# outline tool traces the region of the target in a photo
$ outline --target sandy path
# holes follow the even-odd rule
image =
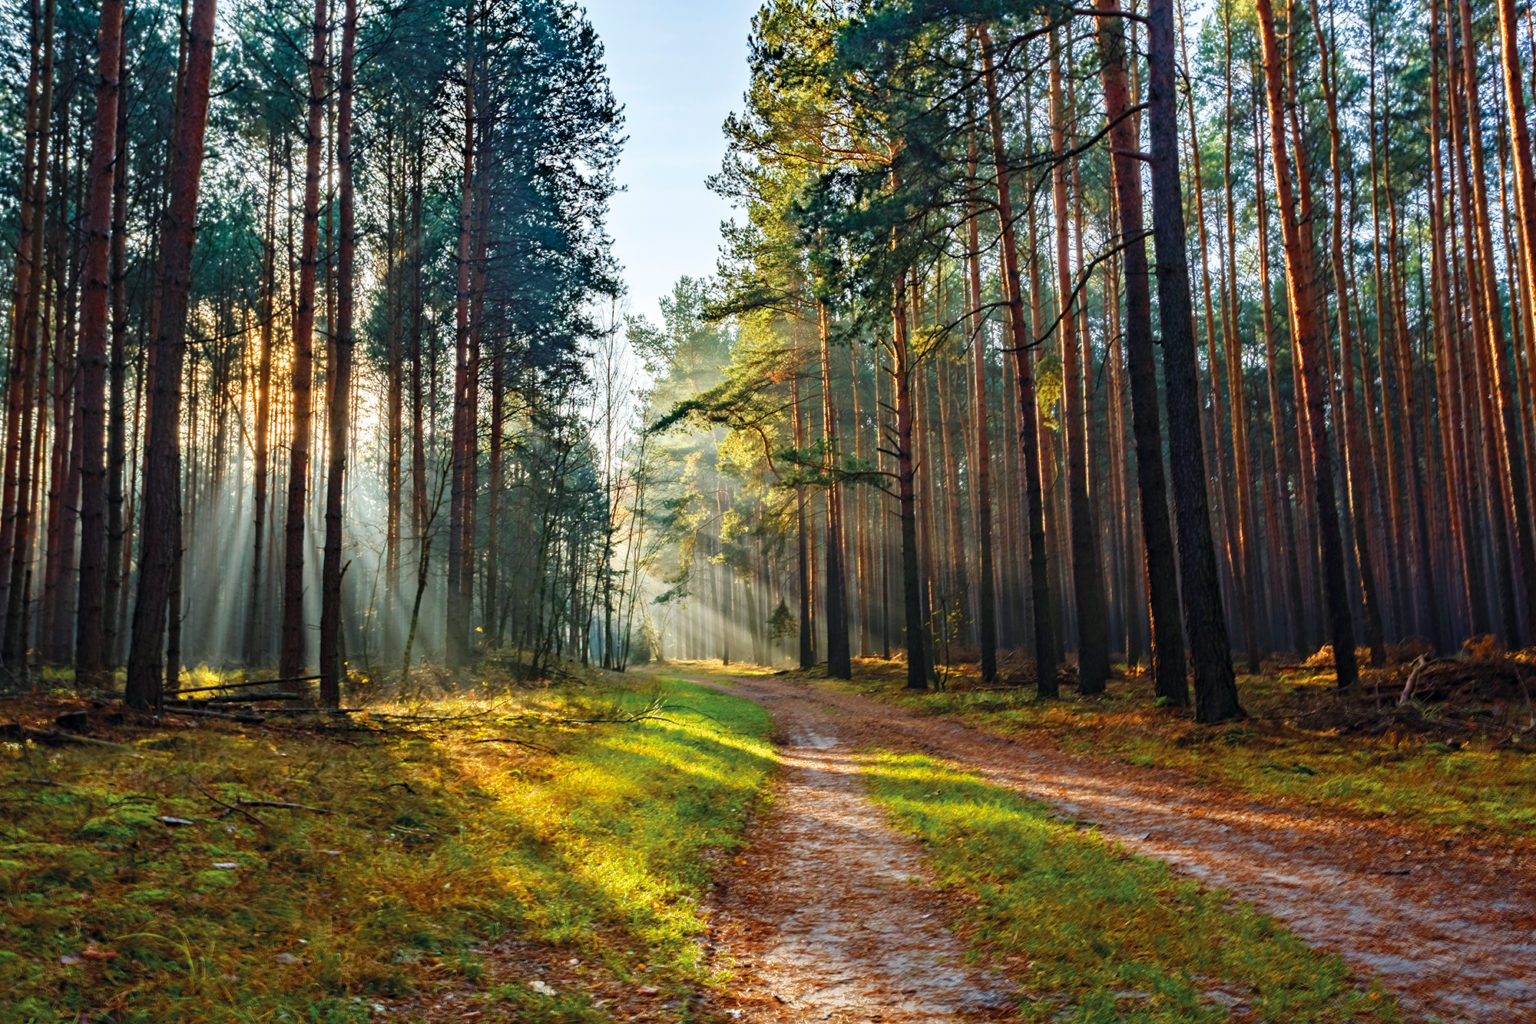
[[[916,844],[888,832],[879,813],[863,800],[845,749],[862,743],[917,750],[981,769],[994,781],[1051,803],[1065,815],[1096,824],[1104,835],[1255,904],[1315,945],[1336,950],[1365,975],[1375,974],[1403,1001],[1409,1019],[1514,1024],[1536,1021],[1536,848],[1472,845],[1472,841],[1430,840],[1414,830],[1268,806],[1167,773],[1014,744],[941,718],[910,715],[866,698],[821,690],[773,677],[741,678],[729,691],[766,705],[788,742],[779,816],[763,826],[745,863],[728,874],[714,912],[725,920],[716,942],[737,954],[746,993],[784,999],[782,1014],[743,1017],[764,1020],[938,1020],[996,1005],[1008,986],[953,972],[955,942],[939,925],[915,927],[932,900],[899,883],[918,872]],[[884,999],[891,1012],[882,1018],[855,1009],[893,979],[910,978],[895,989],[917,989],[904,1000]],[[867,939],[858,929],[867,920],[873,927]],[[911,946],[889,945],[904,936]]]
[[[1011,985],[998,973],[965,964],[963,944],[948,930],[952,908],[917,881],[923,874],[921,845],[887,826],[884,813],[866,798],[850,746],[850,723],[811,704],[775,692],[755,690],[748,695],[771,708],[781,743],[782,768],[771,814],[753,830],[746,853],[721,874],[709,909],[711,949],[738,976],[732,997],[719,1004],[745,1022],[941,1022],[998,1019],[1009,1015]]]

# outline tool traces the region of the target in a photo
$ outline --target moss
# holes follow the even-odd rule
[[[683,684],[670,684],[657,695],[621,687],[582,691],[553,689],[496,702],[461,701],[423,710],[453,721],[416,726],[406,735],[351,734],[339,742],[300,733],[243,733],[221,726],[136,737],[136,758],[114,748],[84,747],[47,752],[49,777],[70,788],[14,786],[1,853],[0,1024],[85,1018],[109,1004],[114,1021],[361,1021],[374,1017],[368,1002],[398,999],[423,986],[474,985],[487,973],[483,960],[462,951],[504,937],[535,945],[566,945],[621,977],[640,959],[663,984],[704,981],[694,938],[704,925],[695,907],[708,882],[705,852],[735,846],[772,763],[768,718],[753,704]],[[517,1018],[534,1024],[602,1019],[579,992],[552,1001],[527,992]],[[582,726],[561,720],[603,717],[616,706],[639,711],[655,697],[669,705],[663,717],[622,725]],[[35,751],[0,762],[0,784],[38,775]],[[270,806],[225,814],[237,797],[322,807],[328,815]],[[193,825],[168,829],[159,815],[189,819]]]

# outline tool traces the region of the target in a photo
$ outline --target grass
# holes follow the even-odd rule
[[[706,888],[710,861],[735,848],[773,762],[768,716],[754,704],[688,684],[665,682],[663,716],[627,724],[580,725],[569,720],[611,717],[614,706],[645,707],[649,693],[565,689],[433,706],[432,714],[463,717],[448,723],[411,723],[409,731],[324,735],[217,725],[175,730],[118,727],[108,738],[133,748],[0,746],[0,993],[0,1024],[64,1021],[348,1022],[370,1020],[378,1006],[407,1007],[423,994],[447,989],[517,1007],[517,1020],[536,1022],[603,1020],[591,992],[623,982],[680,990],[707,978],[695,938],[703,925],[694,903]],[[544,992],[495,965],[495,942],[514,943],[531,962],[578,962],[591,991]],[[239,805],[242,800],[287,801],[326,812]]]
[[[1202,1024],[1234,1018],[1295,1024],[1399,1020],[1396,1004],[1378,990],[1361,991],[1351,983],[1347,966],[1337,956],[1317,952],[1253,908],[1172,876],[1164,864],[1136,857],[1051,815],[1048,808],[924,756],[887,754],[865,758],[866,779],[874,799],[888,810],[898,826],[924,840],[941,883],[963,893],[968,908],[964,929],[975,950],[1010,964],[1025,982],[1019,1010],[1023,1020],[1101,1024]]]
[[[1241,676],[1238,689],[1250,719],[1221,726],[1197,726],[1187,713],[1154,707],[1146,677],[1112,679],[1108,696],[1082,698],[1065,688],[1061,700],[1041,702],[1027,689],[974,689],[975,681],[963,673],[942,693],[905,690],[903,665],[867,659],[856,663],[854,684],[830,683],[915,711],[957,716],[974,727],[996,734],[1033,733],[1071,751],[1106,756],[1140,766],[1170,769],[1256,797],[1284,804],[1324,807],[1434,830],[1484,834],[1503,839],[1529,838],[1536,826],[1536,756],[1489,737],[1470,735],[1456,742],[1390,731],[1375,737],[1300,726],[1285,711],[1291,706],[1331,701],[1335,688],[1332,673],[1305,670]]]

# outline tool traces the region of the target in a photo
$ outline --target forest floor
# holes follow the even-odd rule
[[[116,702],[46,694],[0,699],[0,1024],[278,1024],[505,1022],[555,1024],[694,1019],[715,975],[701,954],[699,905],[719,864],[738,847],[775,764],[766,712],[747,701],[688,684],[610,677],[554,687],[432,690],[407,702],[377,700],[345,720],[285,716],[252,704],[245,721],[201,716],[170,702],[162,714],[129,711]]]
[[[901,693],[869,663],[856,670],[859,686],[690,665],[674,669],[762,704],[773,713],[786,763],[774,814],[750,833],[748,848],[717,884],[710,940],[735,958],[739,991],[754,1020],[915,1020],[988,1018],[1008,989],[1001,978],[962,961],[931,922],[947,919],[985,965],[1006,971],[1045,1020],[1062,997],[1087,1019],[1199,1020],[1228,1013],[1235,1019],[1384,1019],[1521,1022],[1536,1013],[1536,843],[1522,827],[1534,795],[1523,777],[1467,779],[1474,786],[1513,791],[1478,832],[1446,809],[1458,796],[1428,794],[1400,817],[1347,799],[1339,805],[1273,787],[1264,801],[1220,776],[1226,768],[1216,756],[1206,778],[1180,767],[1148,767],[1153,751],[1199,749],[1187,724],[1174,728],[1182,744],[1096,723],[1108,756],[1068,749],[1093,729],[1062,728],[1061,715],[1103,716],[1053,701],[1054,730],[973,712],[971,724],[921,708],[924,698]],[[1184,903],[1177,922],[1161,920],[1123,892],[1128,884],[1158,887],[1156,874],[1077,894],[1072,906],[1050,907],[1049,889],[1101,868],[1050,863],[1060,833],[1015,865],[998,862],[1029,838],[1004,831],[986,840],[997,807],[1022,815],[998,790],[1044,803],[1043,816],[1079,840],[1099,843],[1127,862],[1170,864],[1173,888],[1158,892],[1160,902]],[[1179,944],[1221,944],[1225,928],[1245,947],[1264,946],[1270,932],[1248,933],[1250,906],[1308,944],[1341,955],[1348,974],[1295,950],[1255,955],[1266,962],[1202,963]],[[1358,771],[1386,779],[1376,798],[1432,789],[1409,753]],[[1077,935],[1101,962],[1051,975],[1075,939],[1061,917],[1087,907]],[[1268,761],[1310,757],[1317,777],[1332,765],[1324,748],[1299,737],[1288,750],[1259,742]],[[944,788],[970,785],[970,801],[947,825],[931,811],[955,796]],[[895,826],[918,834],[927,855],[913,868],[914,847],[880,822],[888,815]],[[1327,992],[1304,992],[1307,971],[1332,978]],[[852,777],[861,769],[884,813],[864,798]],[[1009,896],[1006,888],[1033,873],[1036,890]],[[1190,919],[1211,914],[1204,936],[1186,934]],[[1184,880],[1222,905],[1213,910],[1176,881]],[[1236,749],[1254,736],[1229,733],[1217,746]],[[903,890],[894,878],[905,873],[929,881]],[[922,790],[902,805],[900,787],[915,780]],[[930,696],[943,710],[955,710],[942,694]],[[1031,915],[1052,917],[1041,934]],[[923,891],[940,881],[944,900]],[[1524,754],[1504,774],[1524,772]],[[1409,765],[1394,782],[1392,765]]]
[[[517,1024],[1055,1021],[1152,1024],[1530,1021],[1536,997],[1528,966],[1536,959],[1536,781],[1521,708],[1386,710],[1389,729],[1360,728],[1360,708],[1332,697],[1323,671],[1244,678],[1245,723],[1197,727],[1184,712],[1147,708],[1143,678],[1116,678],[1108,696],[1039,702],[1021,688],[983,689],[956,675],[943,692],[905,692],[898,663],[861,660],[853,683],[692,662],[526,689],[489,676],[469,685],[437,672],[412,699],[362,699],[351,717],[288,717],[251,703],[246,720],[200,717],[189,703],[153,715],[56,691],[0,700],[0,1024],[214,1022]]]

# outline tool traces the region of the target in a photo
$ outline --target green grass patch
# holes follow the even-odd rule
[[[1400,1020],[1394,1001],[1377,990],[1362,991],[1350,983],[1348,968],[1338,956],[1320,953],[1251,907],[1172,875],[1164,864],[1136,856],[1051,815],[1049,808],[924,756],[886,754],[865,759],[866,781],[875,800],[888,810],[899,827],[923,839],[941,883],[967,894],[965,932],[975,950],[1019,967],[1025,987],[1019,1007],[1023,1020],[1153,1024],[1199,1024],[1235,1018],[1294,1024]]]
[[[978,729],[1000,735],[1035,734],[1073,752],[1105,756],[1143,767],[1170,769],[1268,801],[1324,808],[1426,828],[1528,839],[1536,827],[1536,755],[1493,738],[1471,735],[1453,743],[1393,731],[1373,737],[1298,724],[1287,712],[1295,706],[1317,706],[1335,698],[1334,678],[1330,672],[1292,671],[1240,676],[1238,690],[1250,719],[1218,726],[1199,726],[1184,712],[1154,706],[1146,676],[1112,679],[1106,696],[1080,697],[1067,689],[1060,700],[1038,701],[1030,688],[979,689],[970,666],[962,666],[950,688],[942,692],[906,691],[902,666],[864,658],[856,664],[854,683],[822,682],[915,711],[955,716]]]
[[[516,999],[519,1021],[603,1020],[580,992],[550,997],[487,974],[483,947],[501,938],[580,961],[595,985],[629,981],[676,989],[707,979],[695,938],[704,925],[695,907],[708,882],[708,863],[734,849],[773,763],[768,715],[754,704],[688,684],[664,681],[656,694],[617,688],[557,689],[427,707],[426,713],[456,719],[338,735],[214,725],[171,732],[118,728],[110,739],[136,748],[0,746],[0,1024],[64,1021],[350,1022],[372,1019],[374,1005],[445,987],[484,999]],[[650,707],[659,716],[622,724],[580,724]],[[256,806],[241,801],[290,802],[325,812]]]

